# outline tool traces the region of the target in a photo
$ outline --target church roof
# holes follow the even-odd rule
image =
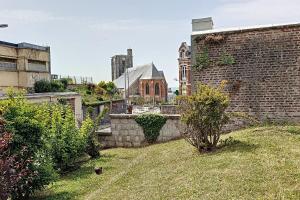
[[[152,63],[148,64],[147,64],[128,69],[129,81],[129,86],[130,86],[134,83],[140,79],[146,80],[153,79],[165,79],[163,71],[158,71],[154,64]],[[123,73],[121,76],[113,81],[117,87],[118,88],[125,88],[125,76]]]

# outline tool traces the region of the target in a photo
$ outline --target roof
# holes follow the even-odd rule
[[[300,23],[288,23],[284,24],[278,24],[260,25],[252,26],[240,27],[224,28],[208,30],[200,31],[196,31],[192,32],[192,35],[199,35],[215,33],[228,32],[246,31],[262,29],[271,28],[278,28],[285,27],[296,26],[300,26]]]
[[[50,48],[49,47],[41,46],[28,43],[23,42],[21,43],[15,44],[17,43],[13,43],[2,41],[0,41],[0,45],[4,45],[5,46],[23,49],[25,48],[28,49],[32,49],[46,51]]]
[[[182,48],[185,48],[189,51],[191,51],[191,46],[189,46],[186,42],[182,42],[179,48],[179,52]]]
[[[152,63],[148,64],[147,64],[128,69],[129,81],[129,86],[130,86],[140,79],[146,80],[153,79],[165,79],[163,71],[158,71],[154,64]],[[123,73],[121,76],[113,81],[117,87],[118,88],[125,88],[125,77]]]

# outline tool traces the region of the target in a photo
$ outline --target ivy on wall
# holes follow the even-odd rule
[[[213,45],[218,45],[224,42],[227,36],[222,34],[211,34],[207,35],[200,35],[195,38],[195,42],[198,43],[202,40],[204,45],[203,51],[202,51],[196,55],[196,64],[192,67],[194,67],[199,70],[201,70],[214,66],[219,66],[232,65],[236,63],[235,58],[230,54],[224,50],[225,51],[222,51],[219,57],[214,59],[211,59],[209,55],[209,51],[208,46]]]
[[[222,52],[219,58],[213,59],[210,58],[207,47],[205,47],[203,51],[199,53],[196,57],[196,63],[193,67],[199,70],[205,69],[212,66],[219,66],[232,65],[236,63],[235,58],[230,54],[225,51]]]
[[[143,129],[144,134],[145,138],[148,143],[155,143],[159,135],[159,133],[162,127],[163,127],[167,120],[166,117],[163,116],[158,114],[143,114],[136,117],[135,120]]]

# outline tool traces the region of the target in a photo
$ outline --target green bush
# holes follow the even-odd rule
[[[40,81],[36,81],[34,84],[34,90],[36,93],[40,93],[51,92],[51,85],[49,81],[47,80],[38,80]]]
[[[50,80],[51,92],[61,92],[65,91],[65,87],[63,83],[59,80],[52,80],[51,82]]]
[[[19,183],[23,187],[18,187],[12,194],[13,198],[26,198],[36,190],[42,189],[46,185],[47,185],[57,178],[57,174],[53,168],[53,163],[51,158],[49,155],[49,150],[45,140],[43,139],[45,131],[44,127],[35,119],[36,107],[35,105],[27,103],[25,99],[21,96],[14,98],[12,94],[9,93],[9,99],[7,100],[0,101],[0,108],[3,118],[8,122],[5,126],[5,131],[13,133],[12,141],[10,147],[10,152],[18,155],[22,152],[24,147],[26,147],[26,154],[22,154],[22,158],[26,160],[33,160],[28,167],[30,171],[34,172],[35,176],[29,173],[25,176],[24,175]]]
[[[66,90],[68,86],[70,81],[72,81],[72,78],[71,80],[67,78],[64,78],[60,79],[60,81],[63,85],[64,90]]]
[[[90,114],[91,114],[89,111],[89,115],[87,118],[82,124],[81,128],[80,129],[81,134],[87,137],[87,141],[86,152],[87,153],[93,158],[96,158],[100,156],[99,149],[100,151],[101,146],[98,140],[96,133],[96,131],[100,122],[104,117],[105,115],[109,110],[108,108],[105,108],[97,117],[95,121],[95,122],[90,118]]]
[[[87,144],[87,135],[82,135],[76,125],[74,115],[69,105],[53,104],[46,104],[41,106],[40,105],[35,118],[39,119],[39,123],[43,125],[46,130],[45,139],[49,146],[53,160],[55,164],[55,168],[60,171],[64,171],[68,170],[68,168],[73,166],[76,159],[81,156],[85,149]]]
[[[213,150],[216,146],[220,138],[221,130],[223,126],[227,122],[229,118],[225,112],[226,109],[229,105],[229,99],[227,95],[222,92],[224,86],[223,84],[218,88],[213,88],[206,85],[199,84],[196,91],[193,95],[189,96],[184,96],[179,98],[179,109],[181,113],[181,119],[186,125],[186,129],[182,132],[187,141],[197,148],[200,152],[205,151],[209,151]]]
[[[60,80],[54,80],[50,81],[46,80],[39,80],[34,83],[34,91],[37,93],[55,92],[62,92],[66,90],[66,87],[64,83]]]
[[[154,143],[157,139],[159,135],[159,133],[161,129],[166,122],[167,119],[164,116],[156,114],[143,114],[136,117],[135,120],[143,129],[146,141],[149,143]]]

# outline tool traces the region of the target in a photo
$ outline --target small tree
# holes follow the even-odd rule
[[[223,82],[219,88],[213,88],[206,85],[199,84],[196,91],[193,95],[189,96],[179,97],[179,109],[181,112],[181,119],[186,125],[183,135],[188,142],[197,148],[199,152],[206,151],[212,151],[216,146],[219,140],[221,132],[222,126],[228,121],[228,117],[225,111],[229,104],[229,99],[227,95],[222,92],[223,90],[224,84]]]

